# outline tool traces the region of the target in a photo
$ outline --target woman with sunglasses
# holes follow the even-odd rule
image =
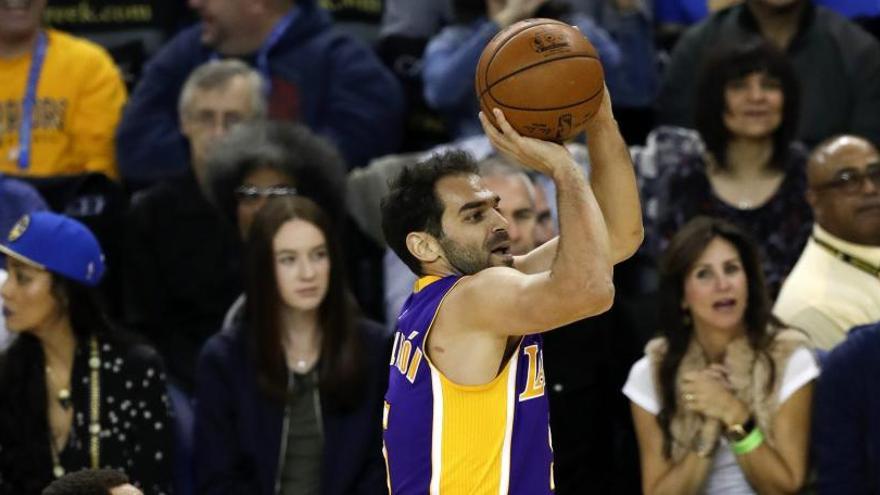
[[[153,349],[133,342],[114,329],[102,309],[97,287],[105,271],[104,258],[97,240],[87,228],[75,220],[49,212],[38,212],[23,216],[3,240],[0,250],[6,257],[8,277],[0,289],[7,328],[16,335],[12,344],[0,357],[0,494],[21,495],[39,494],[53,479],[84,468],[112,468],[122,470],[150,495],[171,493],[172,420],[169,416],[162,362]]]
[[[245,258],[245,305],[242,317],[209,340],[201,354],[197,371],[196,414],[196,476],[198,493],[216,495],[247,493],[257,495],[286,494],[378,494],[386,491],[381,435],[383,394],[387,379],[389,343],[381,327],[360,317],[346,286],[339,242],[328,216],[310,200],[302,197],[269,198],[250,225]]]

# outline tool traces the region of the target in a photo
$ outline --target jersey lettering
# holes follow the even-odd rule
[[[539,397],[543,396],[545,391],[545,377],[543,365],[543,353],[539,349],[538,345],[530,345],[523,348],[523,352],[528,358],[528,367],[527,380],[525,384],[524,389],[519,395],[519,401],[522,402]]]
[[[416,336],[419,332],[413,332],[409,337],[405,337],[402,333],[398,332],[395,336],[394,346],[392,350],[392,356],[390,365],[396,367],[401,374],[405,375],[407,379],[410,383],[414,383],[416,378],[423,355],[421,349],[417,347],[413,353],[413,345],[410,339]]]

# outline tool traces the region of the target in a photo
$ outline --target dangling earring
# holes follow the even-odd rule
[[[682,317],[682,322],[684,327],[688,328],[692,325],[692,320],[690,314],[687,310],[685,310]]]

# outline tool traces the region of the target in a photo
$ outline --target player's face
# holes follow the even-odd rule
[[[765,138],[771,136],[781,124],[784,98],[781,81],[765,72],[754,72],[743,77],[729,81],[724,90],[726,109],[723,117],[725,126],[733,136],[741,138]]]
[[[295,219],[284,223],[273,238],[273,250],[275,262],[275,272],[279,293],[284,304],[291,309],[301,311],[314,311],[324,299],[328,290],[331,265],[325,236],[317,226],[304,220]]]
[[[46,5],[46,0],[0,0],[0,42],[7,41],[15,41],[23,39],[27,39],[34,34],[39,27],[42,15]]]
[[[535,248],[535,238],[536,214],[532,187],[526,174],[517,174],[515,175],[483,177],[483,181],[489,189],[499,195],[500,199],[498,206],[499,211],[508,223],[508,232],[511,243],[511,254],[516,255],[525,254]]]
[[[836,235],[848,241],[865,245],[880,246],[880,156],[877,149],[863,141],[845,141],[830,153],[826,160],[828,164],[811,178],[811,201],[815,215],[819,224]]]
[[[10,331],[17,332],[32,331],[47,327],[63,315],[61,308],[52,291],[53,282],[52,275],[47,271],[22,262],[10,256],[7,260],[7,279],[0,289],[0,294],[3,300],[3,310],[6,326]]]
[[[208,152],[231,128],[238,124],[253,119],[255,112],[253,94],[261,88],[252,88],[250,79],[239,75],[229,80],[226,85],[212,89],[196,89],[181,116],[181,131],[189,140],[193,166],[197,175],[201,175]]]
[[[436,187],[437,194],[444,207],[441,223],[443,234],[439,240],[443,253],[451,267],[462,274],[473,274],[492,266],[512,266],[513,262],[510,239],[507,229],[508,223],[498,210],[499,196],[486,188],[479,176],[461,174],[442,178],[438,181]]]
[[[685,277],[683,307],[690,312],[695,327],[698,331],[723,331],[734,334],[745,331],[744,316],[748,297],[747,276],[739,254],[733,244],[721,238],[717,237],[711,241]]]

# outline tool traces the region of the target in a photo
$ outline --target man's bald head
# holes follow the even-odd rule
[[[845,135],[831,138],[818,145],[810,157],[807,166],[808,193],[807,199],[813,210],[816,222],[824,229],[843,240],[859,244],[880,246],[880,154],[872,143],[860,137]]]
[[[871,142],[861,137],[849,135],[843,135],[830,138],[817,145],[810,157],[807,167],[808,180],[811,185],[828,180],[829,171],[832,175],[838,167],[834,165],[851,161],[865,155],[877,155],[877,150]]]

